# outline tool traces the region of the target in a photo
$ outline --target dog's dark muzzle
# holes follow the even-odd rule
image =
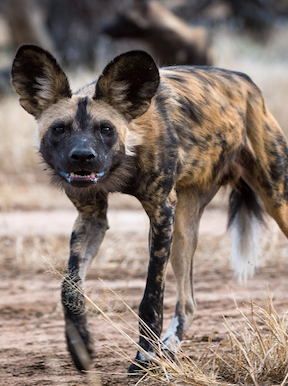
[[[76,187],[87,187],[94,183],[98,182],[104,175],[106,171],[100,171],[103,169],[103,165],[100,164],[99,159],[96,153],[92,148],[88,147],[82,147],[76,146],[69,152],[68,157],[68,162],[69,166],[67,167],[70,172],[59,171],[60,175],[66,179],[71,184]]]

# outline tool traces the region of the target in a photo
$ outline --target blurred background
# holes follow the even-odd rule
[[[49,176],[36,150],[36,120],[20,107],[18,97],[11,87],[10,72],[13,59],[19,46],[26,43],[37,44],[52,52],[68,75],[73,91],[97,78],[106,64],[118,54],[133,49],[147,50],[160,66],[183,64],[210,65],[243,72],[249,75],[262,91],[269,109],[278,121],[288,138],[288,0],[161,0],[157,1],[139,0],[0,0],[0,281],[2,292],[0,308],[0,326],[3,330],[3,339],[8,336],[10,341],[2,344],[3,357],[7,362],[4,373],[9,375],[6,369],[16,370],[5,384],[19,385],[19,364],[29,374],[20,384],[35,384],[29,369],[39,373],[40,381],[36,384],[43,384],[43,366],[39,368],[39,350],[43,349],[42,361],[53,350],[50,358],[55,358],[55,352],[61,351],[59,376],[54,384],[76,384],[75,380],[60,382],[63,371],[76,377],[69,366],[65,369],[67,358],[62,326],[63,318],[59,306],[60,278],[54,283],[52,279],[56,274],[47,275],[47,258],[63,275],[68,260],[70,232],[77,214],[64,193],[50,185]],[[88,275],[89,286],[98,286],[94,278],[103,277],[120,288],[136,312],[144,288],[148,257],[148,219],[135,198],[122,195],[111,195],[108,216],[110,228]],[[225,236],[227,192],[221,192],[209,205],[201,221],[199,242],[195,258],[196,294],[205,316],[196,320],[197,339],[205,344],[216,320],[210,317],[218,311],[219,322],[217,328],[223,323],[222,314],[235,316],[234,308],[229,314],[226,307],[230,300],[218,301],[231,286],[241,293],[236,296],[240,304],[246,293],[249,302],[249,291],[261,298],[260,287],[261,275],[251,283],[246,292],[236,284],[229,266],[230,238]],[[265,257],[273,262],[262,273],[262,285],[269,281],[270,290],[277,294],[281,306],[287,310],[287,264],[288,244],[275,227],[269,226],[262,242]],[[39,315],[47,315],[52,330],[46,335],[46,324],[39,337]],[[102,360],[101,369],[107,371],[106,362],[115,366],[115,358],[109,352]],[[171,316],[174,308],[174,284],[167,299]],[[103,290],[103,305],[108,304],[107,290]],[[29,336],[34,336],[38,346],[32,345]],[[168,283],[173,283],[173,274],[168,272]],[[141,283],[133,281],[129,284],[130,278],[141,279]],[[5,349],[17,347],[16,354]],[[135,300],[130,297],[135,286]],[[60,333],[55,337],[55,325]],[[25,331],[21,334],[20,321]],[[128,385],[126,376],[123,383],[116,383]],[[50,366],[45,369],[48,378]],[[53,338],[53,346],[47,343]],[[123,363],[121,371],[127,371]]]
[[[288,133],[288,116],[287,101],[288,79],[288,0],[161,0],[157,1],[141,0],[40,0],[1,0],[0,7],[0,209],[7,211],[16,208],[47,208],[71,205],[57,191],[47,187],[48,175],[43,172],[43,168],[33,146],[36,123],[19,105],[10,83],[10,67],[17,49],[21,44],[30,43],[37,44],[52,52],[69,75],[74,91],[83,84],[93,81],[99,74],[108,61],[120,53],[133,49],[143,49],[152,54],[158,64],[162,66],[180,64],[212,65],[247,73],[262,90],[269,109],[279,122],[284,131]]]

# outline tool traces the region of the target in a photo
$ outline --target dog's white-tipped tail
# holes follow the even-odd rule
[[[248,211],[242,211],[242,213],[238,213],[230,227],[230,229],[232,236],[232,244],[230,256],[230,261],[236,277],[238,278],[239,282],[246,282],[246,280],[254,275],[255,270],[258,266],[258,260],[261,253],[261,249],[259,241],[260,225],[259,220],[254,216],[248,216]]]
[[[230,195],[229,206],[229,220],[228,227],[232,234],[233,239],[230,257],[231,264],[234,269],[235,274],[238,278],[239,282],[244,282],[254,274],[255,270],[258,266],[258,260],[261,253],[261,249],[259,241],[260,229],[263,222],[262,209],[253,190],[248,186],[241,177],[235,189],[233,189]]]

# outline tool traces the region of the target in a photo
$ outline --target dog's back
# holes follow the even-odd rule
[[[178,160],[176,190],[194,189],[202,194],[214,187],[230,184],[232,188],[228,221],[233,237],[231,260],[236,275],[241,280],[253,275],[261,249],[258,241],[259,225],[263,220],[262,211],[265,207],[269,214],[277,220],[282,230],[287,231],[285,222],[287,199],[287,175],[288,165],[286,140],[280,127],[267,109],[261,92],[247,75],[215,68],[182,66],[184,67],[170,67],[160,70],[162,80],[155,99],[146,115],[133,122],[131,127],[142,133],[144,138],[143,143],[151,143],[151,131],[155,137],[152,142],[158,144],[157,154],[163,158],[165,153],[169,152],[169,146],[163,139],[167,133],[177,142]],[[143,153],[145,164],[149,169],[149,163],[154,162],[149,154],[149,144]],[[157,122],[156,129],[146,132],[143,126],[147,127],[147,114],[151,122]]]

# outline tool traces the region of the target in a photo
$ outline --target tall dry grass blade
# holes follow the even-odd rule
[[[288,373],[287,373],[283,381],[280,386],[285,386],[286,382],[288,378]]]

